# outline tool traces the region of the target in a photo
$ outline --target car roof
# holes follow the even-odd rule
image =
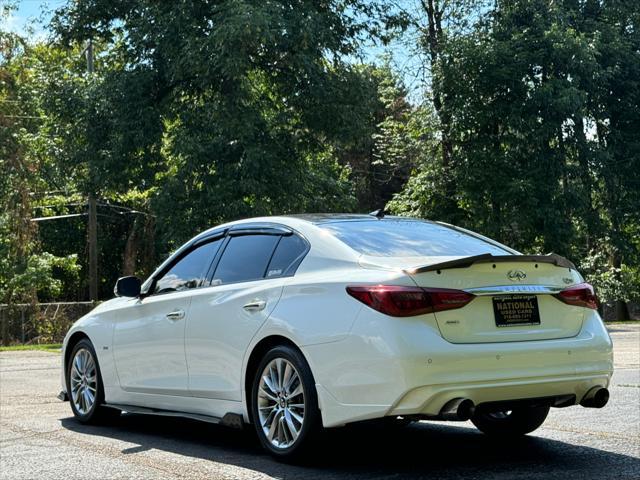
[[[303,220],[317,225],[326,223],[341,222],[370,221],[382,221],[386,220],[403,221],[429,221],[427,220],[410,217],[391,216],[387,215],[381,218],[377,218],[374,214],[359,214],[337,213],[314,213],[312,214],[294,214],[284,216]]]
[[[308,213],[304,214],[293,214],[246,218],[233,221],[218,225],[207,230],[199,234],[191,240],[193,242],[231,228],[248,228],[257,226],[268,227],[276,225],[283,225],[289,228],[302,228],[305,224],[314,227],[319,228],[323,225],[335,223],[376,222],[394,221],[411,222],[436,223],[446,226],[450,226],[439,222],[411,217],[391,216],[377,217],[372,214],[328,213]]]

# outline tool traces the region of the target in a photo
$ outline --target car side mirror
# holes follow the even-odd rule
[[[134,276],[128,276],[126,277],[122,277],[118,279],[114,288],[114,294],[119,297],[138,297],[141,292],[141,280]]]

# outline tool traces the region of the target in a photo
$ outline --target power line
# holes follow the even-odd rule
[[[87,204],[83,202],[81,203],[71,203],[55,205],[46,205],[34,206],[33,209],[37,209],[52,208],[60,207],[79,206],[83,206]]]
[[[38,222],[68,218],[84,216],[89,215],[86,213],[79,213],[75,214],[69,214],[53,216],[41,217],[32,218],[31,221],[34,222]]]
[[[5,118],[11,118],[30,119],[45,119],[48,117],[44,116],[40,116],[20,115],[8,115],[0,114],[0,117]]]
[[[127,213],[144,215],[153,217],[154,215],[141,211],[127,207],[123,206],[117,205],[101,202],[97,202],[97,205],[110,208],[124,210],[124,212],[119,212],[120,215]]]

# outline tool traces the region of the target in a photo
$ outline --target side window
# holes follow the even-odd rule
[[[307,250],[307,245],[305,241],[296,234],[282,237],[275,251],[267,269],[266,277],[268,278],[289,275],[293,273],[303,258]]]
[[[221,244],[223,239],[219,239],[214,241],[204,244],[194,249],[181,259],[156,282],[154,294],[174,292],[195,288],[199,286]]]
[[[270,260],[275,247],[280,237],[276,235],[246,235],[231,237],[224,251],[214,274],[212,285],[255,280],[263,278],[268,264]]]

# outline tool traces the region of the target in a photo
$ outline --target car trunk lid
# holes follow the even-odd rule
[[[542,340],[572,337],[578,334],[582,326],[585,311],[584,307],[566,304],[554,296],[565,288],[581,283],[582,279],[571,262],[557,255],[509,255],[501,256],[480,255],[473,257],[463,257],[404,270],[419,286],[427,288],[445,288],[463,290],[477,296],[463,308],[436,312],[435,316],[441,333],[446,340],[453,343],[480,343]]]

